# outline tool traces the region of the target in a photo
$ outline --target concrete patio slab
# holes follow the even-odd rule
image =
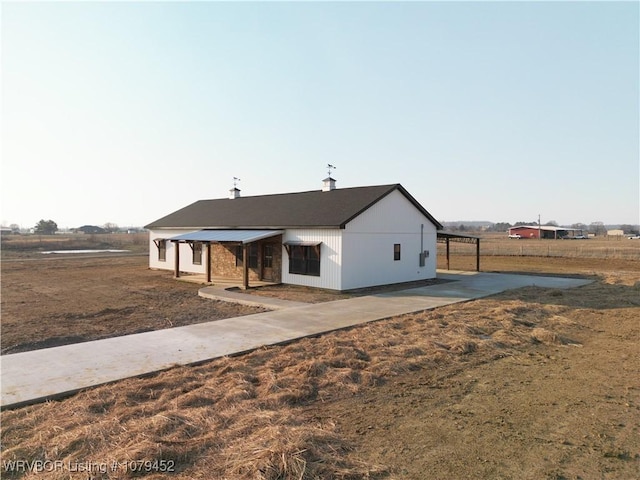
[[[527,286],[563,289],[577,287],[592,282],[587,280],[568,278],[482,273],[439,273],[438,277],[452,282],[430,286],[324,303],[296,305],[274,311],[180,327],[8,355],[0,357],[1,382],[1,407],[6,408],[63,396],[85,388],[170,368],[177,365],[189,365],[220,357],[249,351],[263,346],[284,343],[300,338],[398,315],[425,310],[495,294],[505,290]]]
[[[232,302],[250,306],[254,306],[266,308],[272,310],[277,310],[308,305],[307,303],[254,295],[232,291],[216,286],[203,287],[199,290],[198,295],[204,298],[215,300]]]

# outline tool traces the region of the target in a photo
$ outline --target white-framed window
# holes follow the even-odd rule
[[[167,240],[165,239],[155,239],[154,242],[158,250],[158,261],[166,261],[166,248]]]

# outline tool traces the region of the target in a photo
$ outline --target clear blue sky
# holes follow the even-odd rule
[[[141,226],[199,199],[226,197],[236,175],[243,196],[320,189],[327,162],[337,166],[338,187],[401,183],[439,220],[532,221],[540,214],[543,222],[640,223],[639,96],[639,2],[303,3],[130,3],[130,2],[1,3],[2,50],[2,223],[31,227],[40,219],[53,219],[61,228],[113,222],[123,226]]]

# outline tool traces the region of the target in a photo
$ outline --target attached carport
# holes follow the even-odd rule
[[[480,271],[480,238],[475,236],[457,234],[441,231],[437,231],[437,242],[446,244],[446,269],[450,270],[450,242],[473,244],[476,244],[476,271]]]
[[[242,284],[245,289],[249,288],[248,255],[249,244],[267,238],[283,234],[284,230],[200,230],[171,237],[167,239],[175,244],[174,272],[175,279],[180,277],[180,257],[178,243],[188,243],[193,251],[195,243],[203,243],[206,247],[206,276],[207,282],[211,282],[211,243],[236,243],[242,245],[243,255],[243,273]]]

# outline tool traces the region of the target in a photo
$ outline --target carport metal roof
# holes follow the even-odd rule
[[[282,234],[284,230],[200,230],[171,237],[166,240],[177,242],[238,242],[244,244],[251,243],[266,238]]]
[[[447,238],[451,241],[462,243],[467,243],[476,244],[480,237],[475,236],[459,234],[449,232],[439,231],[437,233],[437,241],[440,243],[446,243]]]

